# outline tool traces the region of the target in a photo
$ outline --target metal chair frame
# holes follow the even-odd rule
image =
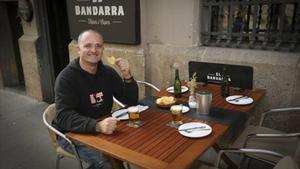
[[[69,139],[62,133],[53,127],[51,124],[53,120],[54,119],[48,119],[50,118],[48,113],[55,113],[55,104],[50,104],[46,109],[43,114],[43,121],[47,128],[49,132],[51,138],[55,145],[57,155],[56,160],[56,169],[59,169],[60,160],[64,158],[64,157],[68,157],[77,160],[78,164],[79,169],[83,169],[82,163],[80,159],[77,151],[75,146],[70,139]],[[70,153],[66,151],[62,153],[57,151],[57,148],[60,147],[56,139],[56,138],[51,137],[51,135],[55,135],[60,137],[64,139],[71,145],[73,152],[73,154]],[[50,110],[54,108],[54,112]],[[67,155],[65,154],[71,154],[69,155],[65,156]],[[61,149],[64,151],[62,148]]]
[[[154,85],[148,82],[138,80],[136,81],[138,85],[143,85],[151,87],[153,89],[158,92],[160,91],[160,89]],[[113,98],[114,102],[118,103],[116,104],[118,105],[122,108],[126,107],[126,105],[114,97]]]
[[[295,137],[299,139],[300,139],[300,133],[298,132],[294,132],[296,133],[291,133],[273,134],[263,134],[257,133],[249,134],[246,139],[243,145],[243,147],[244,149],[247,145],[247,141],[248,143],[249,139],[256,138],[282,138]],[[276,113],[280,112],[282,113],[286,113],[294,111],[300,111],[300,107],[293,107],[289,108],[285,108],[271,109],[263,113],[260,120],[259,126],[263,126],[265,119],[267,115],[271,115],[272,113]]]
[[[215,164],[216,167],[219,167],[221,161],[221,157],[223,153],[232,153],[249,154],[247,153],[256,154],[264,154],[277,157],[282,158],[285,156],[281,154],[273,151],[260,149],[255,149],[239,148],[241,149],[237,148],[229,148],[227,149],[223,149],[219,151],[216,163]]]
[[[243,143],[242,141],[242,147],[239,148],[242,148],[247,149],[248,144],[250,140],[255,139],[264,138],[269,140],[272,141],[272,139],[281,138],[291,138],[293,137],[298,139],[298,144],[295,155],[298,156],[300,149],[300,143],[299,141],[300,137],[300,133],[297,132],[293,133],[279,133],[281,134],[275,133],[260,133],[260,131],[258,131],[254,133],[249,133],[245,138]],[[276,113],[280,112],[281,113],[286,113],[300,110],[300,107],[292,107],[288,108],[285,108],[271,109],[267,111],[264,112],[261,117],[258,127],[264,127],[264,123],[267,116]],[[276,162],[261,158],[259,156],[251,157],[266,162],[270,164],[275,164]],[[243,155],[244,157],[241,159],[244,160],[245,156],[245,155]],[[267,141],[266,139],[264,143],[268,142]],[[248,153],[246,152],[242,154],[244,154]],[[294,156],[293,156],[294,158],[296,157]],[[262,153],[257,153],[260,154]]]

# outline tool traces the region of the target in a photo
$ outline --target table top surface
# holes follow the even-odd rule
[[[166,125],[171,119],[171,113],[163,113],[150,108],[141,113],[141,120],[144,124],[139,128],[132,128],[127,126],[128,121],[119,121],[117,129],[112,135],[97,134],[93,135],[89,134],[67,133],[67,136],[74,141],[81,143],[101,151],[111,156],[121,160],[129,162],[143,168],[155,169],[170,168],[174,169],[179,168],[189,168],[195,160],[217,141],[226,131],[228,127],[225,125],[213,122],[204,122],[211,126],[213,130],[211,134],[202,138],[190,138],[182,136],[177,130]],[[196,121],[190,118],[184,117],[183,122]]]

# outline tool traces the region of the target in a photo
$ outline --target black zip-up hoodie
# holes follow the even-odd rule
[[[67,132],[69,131],[83,133],[96,133],[96,128],[97,119],[111,112],[113,101],[113,95],[122,102],[128,105],[135,105],[138,101],[138,87],[136,81],[133,81],[129,83],[125,83],[113,68],[105,65],[100,61],[98,64],[98,70],[94,75],[87,72],[80,67],[79,62],[79,57],[71,62],[69,64],[58,76],[55,83],[55,93],[56,115],[53,126],[62,132]]]

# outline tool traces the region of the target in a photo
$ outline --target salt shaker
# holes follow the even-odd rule
[[[197,104],[195,94],[194,93],[190,95],[188,100],[188,104],[190,108],[196,108]]]

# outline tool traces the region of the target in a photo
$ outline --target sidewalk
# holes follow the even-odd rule
[[[42,121],[42,115],[43,111],[48,105],[47,103],[38,101],[10,90],[0,90],[0,169],[54,169],[55,165],[56,155],[49,137],[48,132]],[[66,159],[61,160],[61,169],[72,169],[77,168],[77,164],[74,160]]]

